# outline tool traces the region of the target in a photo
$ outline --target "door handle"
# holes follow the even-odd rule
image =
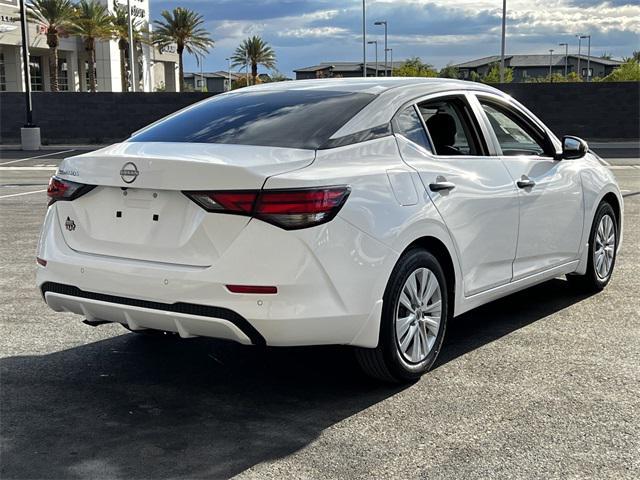
[[[529,178],[525,176],[524,175],[521,179],[516,182],[518,187],[519,188],[523,189],[527,188],[531,188],[535,186],[535,181],[534,181]]]
[[[455,184],[451,182],[445,181],[436,181],[438,182],[428,184],[431,191],[436,192],[446,190],[451,190],[455,188]]]

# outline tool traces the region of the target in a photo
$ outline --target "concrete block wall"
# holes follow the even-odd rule
[[[157,120],[178,110],[212,95],[198,92],[188,93],[165,92],[151,93],[117,93],[107,92],[101,93],[75,92],[37,92],[32,94],[34,114],[34,121],[41,129],[43,144],[108,143],[124,140],[133,132]],[[24,93],[2,92],[0,96],[0,144],[20,143],[20,129],[25,123]]]
[[[38,92],[33,94],[34,120],[41,128],[43,143],[107,143],[123,140],[133,132],[168,114],[212,95],[211,93],[192,92],[186,93],[167,92],[149,93],[107,93]],[[505,84],[496,86],[517,99],[538,116],[559,136],[567,134],[579,136],[591,140],[613,139],[620,140],[640,140],[640,84],[631,82],[609,83],[596,83],[514,84]],[[24,96],[20,93],[10,92],[0,92],[0,144],[19,143],[20,128],[25,122]]]
[[[536,115],[558,136],[573,135],[592,140],[614,139],[619,140],[640,140],[640,82],[584,82],[582,83],[516,83],[495,85],[500,89],[509,94],[524,105]]]

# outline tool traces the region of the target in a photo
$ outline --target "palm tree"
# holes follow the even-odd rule
[[[111,16],[105,6],[96,0],[81,0],[76,8],[76,18],[71,30],[72,33],[81,37],[84,43],[85,50],[89,55],[89,89],[92,93],[96,91],[95,67],[96,61],[95,45],[97,40],[111,39],[113,28]]]
[[[236,49],[232,57],[233,66],[238,66],[245,65],[248,61],[251,65],[252,84],[256,84],[257,78],[257,73],[258,65],[262,65],[269,69],[275,68],[276,60],[275,53],[271,47],[260,36],[254,36],[244,40]]]
[[[181,92],[184,88],[183,52],[186,49],[189,54],[200,56],[204,56],[214,44],[208,33],[203,26],[204,21],[203,16],[189,9],[178,7],[171,12],[164,10],[160,13],[164,20],[157,20],[154,22],[157,28],[154,34],[154,42],[160,49],[165,48],[173,44],[176,44],[176,50],[179,56],[179,77]]]
[[[43,28],[46,32],[47,44],[50,50],[49,60],[50,82],[50,90],[56,92],[59,90],[58,79],[58,49],[60,36],[65,36],[69,29],[73,26],[74,20],[74,7],[70,0],[31,0],[27,7],[27,14],[29,19]]]
[[[113,32],[114,36],[118,43],[118,47],[120,51],[120,60],[121,82],[122,92],[128,91],[130,86],[129,79],[130,74],[129,43],[129,35],[128,12],[127,8],[122,5],[115,4],[115,11],[112,16]],[[141,24],[137,19],[133,18],[133,23],[132,27],[134,40],[137,43],[142,40],[141,32],[142,28]]]

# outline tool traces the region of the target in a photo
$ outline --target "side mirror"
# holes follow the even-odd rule
[[[562,140],[562,159],[578,159],[584,157],[588,151],[589,148],[587,142],[580,138],[572,136],[564,136]]]

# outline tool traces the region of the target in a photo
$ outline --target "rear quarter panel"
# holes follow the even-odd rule
[[[345,184],[351,186],[351,194],[337,217],[354,226],[361,234],[355,236],[342,254],[342,261],[351,265],[349,276],[336,267],[328,272],[339,290],[343,287],[353,295],[344,301],[372,305],[382,299],[391,272],[402,252],[417,239],[427,236],[435,237],[444,243],[451,254],[456,271],[456,282],[459,278],[458,263],[447,230],[426,192],[416,172],[401,160],[394,136],[379,139],[329,150],[318,150],[315,162],[309,167],[269,178],[264,188],[283,188]],[[392,187],[392,182],[399,174],[404,177],[401,194]],[[355,281],[361,282],[361,286],[355,293],[350,286]],[[330,265],[335,262],[324,259],[321,263]],[[415,198],[415,203],[405,200]],[[322,255],[322,251],[316,251],[316,255]]]

